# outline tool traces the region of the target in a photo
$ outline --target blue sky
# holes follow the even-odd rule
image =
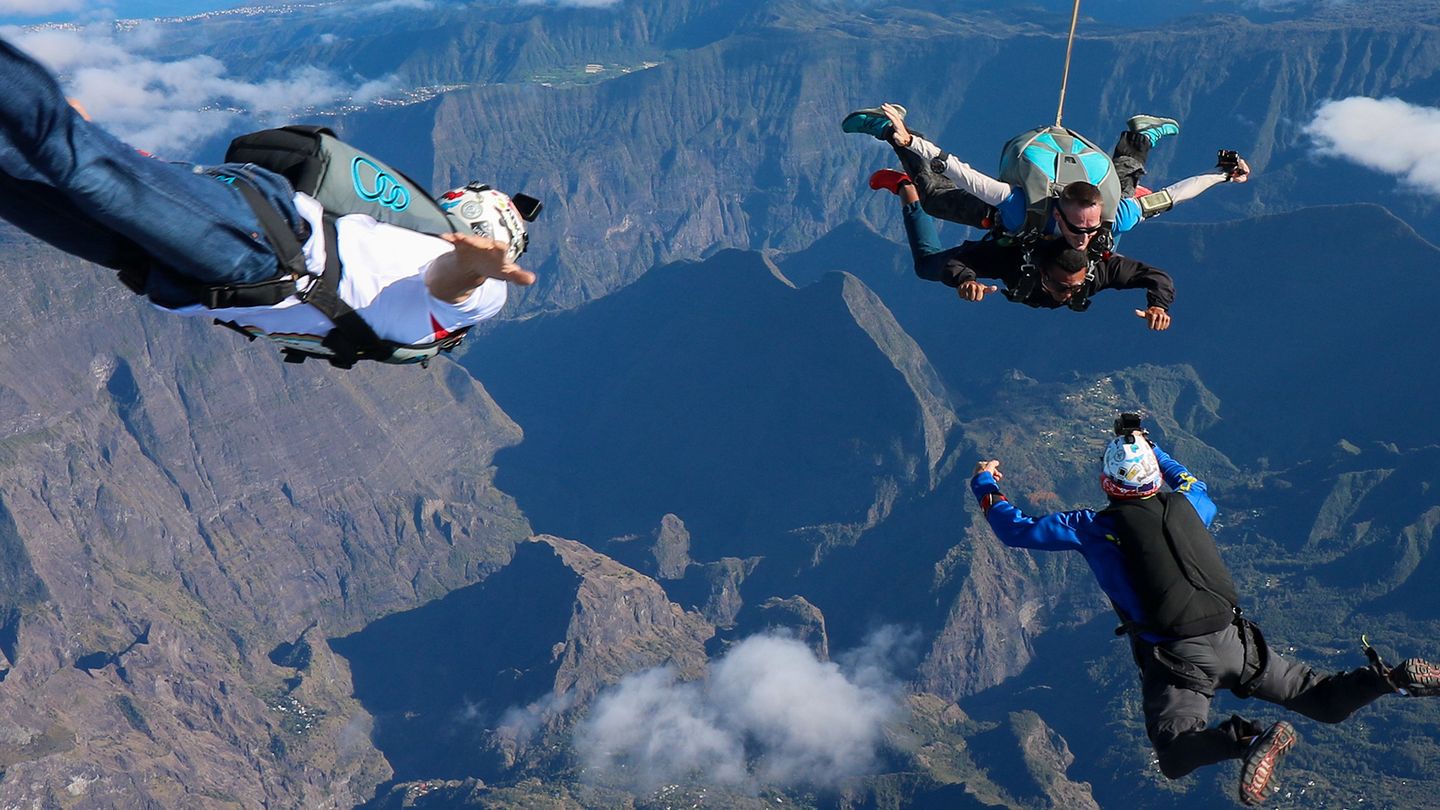
[[[0,0],[0,24],[16,24],[20,25],[49,22],[93,21],[99,19],[144,18],[159,16],[176,16],[236,7],[249,4],[242,0]],[[53,13],[44,13],[53,9]]]

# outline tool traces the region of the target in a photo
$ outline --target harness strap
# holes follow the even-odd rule
[[[1030,241],[1023,249],[1019,277],[1014,288],[1007,288],[1001,292],[1010,301],[1023,303],[1032,295],[1039,280],[1039,273],[1038,266],[1033,262],[1034,241]],[[1018,240],[1024,235],[1014,237]]]
[[[301,241],[285,219],[266,199],[259,191],[241,177],[231,186],[239,191],[255,214],[263,232],[278,260],[279,270],[276,277],[261,282],[213,285],[196,288],[200,304],[209,309],[267,306],[275,305],[296,293],[295,279],[306,274],[306,265]]]
[[[383,360],[391,355],[396,344],[379,337],[372,328],[339,294],[341,267],[338,248],[338,235],[334,217],[327,214],[323,220],[323,235],[326,253],[325,269],[321,277],[304,293],[300,295],[301,300],[317,309],[334,323],[334,327],[320,344],[333,352],[333,356],[325,358],[334,366],[349,369],[360,359]],[[303,362],[302,357],[292,362]]]

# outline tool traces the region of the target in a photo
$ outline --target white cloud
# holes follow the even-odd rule
[[[586,719],[576,730],[575,745],[589,770],[647,791],[669,782],[710,783],[750,790],[758,785],[833,787],[873,769],[886,724],[899,712],[899,684],[875,661],[894,659],[879,650],[892,648],[899,639],[893,631],[873,636],[864,651],[841,664],[819,661],[806,645],[788,637],[758,636],[745,639],[712,665],[707,681],[682,683],[672,668],[658,668],[629,676],[597,698]]]
[[[1322,104],[1305,131],[1319,144],[1320,153],[1341,157],[1369,168],[1399,177],[1407,184],[1429,193],[1440,194],[1440,109],[1411,104],[1396,98],[1351,97]]]
[[[11,33],[15,43],[62,76],[66,93],[80,100],[94,120],[130,144],[167,156],[181,157],[186,150],[227,129],[243,114],[263,125],[282,123],[308,112],[348,103],[365,103],[396,90],[392,80],[355,83],[313,66],[289,71],[282,77],[252,83],[228,76],[224,62],[206,55],[165,62],[142,55],[162,34],[158,28],[142,26],[129,35],[117,35],[111,28]]]

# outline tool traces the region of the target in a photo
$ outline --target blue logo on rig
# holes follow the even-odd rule
[[[352,178],[354,189],[359,197],[398,212],[403,211],[409,206],[410,195],[406,188],[393,176],[372,161],[364,157],[358,156],[352,160]]]

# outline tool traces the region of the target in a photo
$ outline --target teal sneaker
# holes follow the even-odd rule
[[[1168,118],[1141,114],[1131,117],[1127,123],[1129,131],[1143,134],[1149,139],[1152,146],[1162,138],[1165,137],[1178,135],[1180,131],[1178,121]]]
[[[888,141],[893,128],[890,121],[879,107],[856,110],[848,114],[842,121],[842,130],[847,133],[867,134],[883,141]],[[906,109],[898,105],[894,105],[899,109],[902,120],[906,113]]]

